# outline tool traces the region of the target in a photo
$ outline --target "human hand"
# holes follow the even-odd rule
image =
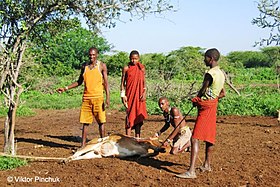
[[[122,98],[122,102],[126,108],[128,108],[127,97],[125,96],[123,97]]]
[[[104,107],[109,108],[110,106],[110,100],[106,98],[106,106]]]
[[[65,91],[65,88],[58,88],[56,91],[60,94],[61,93]]]
[[[192,103],[193,107],[197,107],[197,103],[195,102]]]
[[[144,91],[142,95],[140,97],[140,101],[142,101],[142,102],[146,100],[146,91]]]
[[[200,98],[196,96],[197,97],[192,98],[191,100],[193,104],[193,107],[196,107],[197,106],[199,101],[200,101]]]
[[[162,144],[163,147],[167,147],[169,143],[166,141],[165,140]]]

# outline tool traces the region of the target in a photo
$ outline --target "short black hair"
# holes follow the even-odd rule
[[[215,61],[218,61],[220,57],[220,52],[215,48],[210,48],[212,49],[208,49],[205,53],[205,57],[206,56],[210,58],[214,58]]]
[[[129,57],[130,59],[133,55],[137,55],[140,56],[139,52],[136,50],[132,50],[130,53]]]
[[[91,47],[88,51],[94,50],[95,52],[99,54],[99,50],[95,47]]]

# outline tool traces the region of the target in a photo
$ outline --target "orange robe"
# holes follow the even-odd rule
[[[191,100],[196,103],[198,108],[198,115],[195,124],[192,137],[200,140],[209,142],[213,144],[214,144],[216,139],[216,115],[218,103],[218,98],[211,100],[203,100],[198,97],[196,97]]]
[[[145,66],[140,63],[138,63],[134,65],[129,65],[129,68],[126,73],[126,94],[128,103],[127,114],[127,123],[126,128],[131,128],[136,124],[143,122],[143,120],[147,118],[146,103],[145,101],[140,101],[140,96],[143,94],[144,90],[144,71],[142,70]]]

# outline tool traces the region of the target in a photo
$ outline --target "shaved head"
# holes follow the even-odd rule
[[[164,101],[168,102],[168,101],[167,97],[161,97],[159,100],[159,102]]]
[[[162,111],[168,112],[169,108],[169,102],[167,98],[165,97],[161,97],[158,102],[158,104]]]

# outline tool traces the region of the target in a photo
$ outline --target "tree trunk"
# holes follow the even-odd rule
[[[16,153],[14,136],[15,122],[16,116],[17,104],[18,104],[16,101],[16,104],[10,103],[9,109],[7,115],[5,122],[5,136],[4,153],[5,153],[13,155],[17,154]],[[17,97],[19,97],[19,93],[18,92]],[[17,91],[20,92],[22,91]]]
[[[4,123],[5,132],[4,133],[4,153],[14,155],[16,154],[15,143],[15,137],[14,132],[15,128],[16,112],[19,102],[20,96],[23,91],[23,89],[21,85],[17,83],[19,73],[21,65],[22,65],[22,59],[25,49],[25,42],[21,41],[19,45],[16,45],[18,50],[16,50],[17,57],[14,63],[8,63],[12,65],[9,68],[9,72],[6,77],[5,82],[5,92],[4,94],[7,100],[7,104],[8,110],[6,119]]]

